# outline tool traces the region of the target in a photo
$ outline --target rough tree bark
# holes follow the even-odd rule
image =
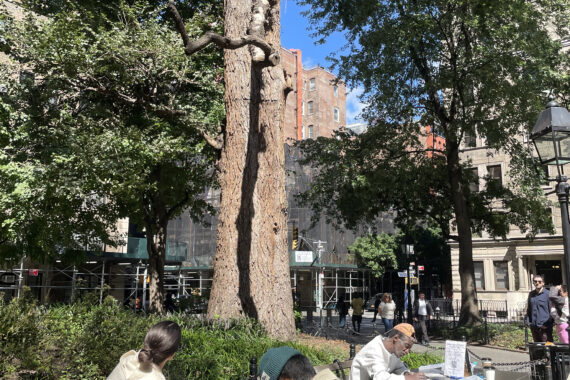
[[[295,335],[287,243],[286,204],[282,117],[285,100],[286,87],[283,70],[280,64],[273,66],[263,62],[252,62],[252,55],[257,53],[251,48],[241,48],[233,50],[225,50],[226,117],[227,123],[219,168],[222,193],[220,207],[214,277],[208,308],[208,317],[230,318],[245,315],[259,320],[271,336],[283,339],[290,339]],[[266,42],[277,51],[280,47],[279,22],[279,0],[267,0],[250,1],[226,0],[224,14],[226,37],[237,38],[255,29],[254,20],[259,26],[259,17],[264,17],[262,31]]]

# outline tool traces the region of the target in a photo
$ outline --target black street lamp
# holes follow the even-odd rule
[[[407,317],[408,323],[412,324],[413,322],[412,316],[412,312],[410,284],[410,256],[414,256],[414,246],[411,244],[401,244],[402,252],[406,255],[407,259],[407,307]]]
[[[561,211],[565,267],[566,284],[570,283],[570,223],[568,211],[568,199],[570,186],[567,182],[567,178],[564,174],[563,166],[570,162],[570,114],[566,108],[562,107],[555,101],[551,99],[546,106],[546,109],[542,111],[531,133],[531,137],[538,153],[540,161],[544,165],[556,165],[558,173],[556,179],[557,185],[555,190],[559,200]]]

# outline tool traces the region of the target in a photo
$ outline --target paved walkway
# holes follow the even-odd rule
[[[368,311],[364,314],[361,328],[359,334],[353,334],[350,316],[346,319],[349,325],[345,329],[338,328],[338,316],[333,313],[330,326],[327,326],[326,319],[326,312],[323,312],[324,325],[320,321],[320,316],[313,316],[313,323],[303,319],[304,330],[308,333],[333,339],[344,340],[349,343],[353,343],[357,345],[363,345],[367,343],[376,336],[384,333],[384,326],[379,318],[376,323],[372,323],[373,313]],[[469,344],[468,349],[476,355],[480,357],[488,357],[497,363],[514,363],[527,362],[530,360],[528,352],[510,351],[505,349],[473,344]],[[445,341],[432,341],[429,347],[425,347],[416,343],[413,347],[411,351],[422,353],[428,351],[439,351],[445,347]],[[357,346],[357,352],[360,347]]]

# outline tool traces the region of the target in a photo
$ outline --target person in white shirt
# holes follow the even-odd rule
[[[429,344],[429,339],[427,331],[426,320],[430,320],[433,313],[432,305],[425,298],[425,294],[422,292],[418,292],[418,299],[416,299],[414,303],[413,308],[414,321],[419,321],[422,332],[421,336],[423,345]]]
[[[381,315],[382,321],[385,327],[385,333],[393,328],[393,323],[396,306],[389,293],[384,293],[381,302],[378,307],[378,311]]]
[[[415,332],[413,326],[406,323],[402,323],[397,325],[384,336],[380,335],[376,337],[361,349],[354,358],[352,363],[349,380],[426,380],[426,375],[420,372],[411,373],[399,358],[409,353],[415,341]]]

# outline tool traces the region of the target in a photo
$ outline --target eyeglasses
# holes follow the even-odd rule
[[[538,284],[538,283],[542,283],[544,281],[535,281],[537,280],[533,281],[533,283]]]

